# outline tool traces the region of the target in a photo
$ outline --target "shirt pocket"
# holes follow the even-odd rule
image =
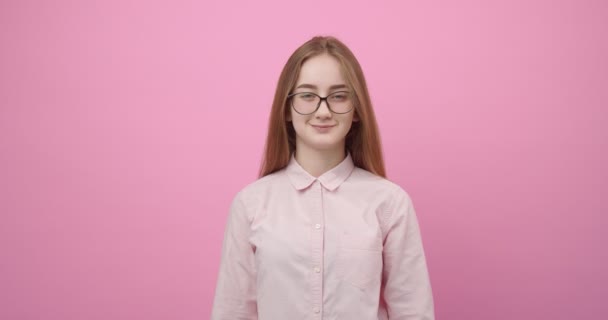
[[[340,279],[360,289],[365,290],[372,287],[380,282],[382,274],[382,239],[376,232],[362,231],[360,232],[354,232],[344,233],[340,235],[340,241],[338,257],[338,270]]]

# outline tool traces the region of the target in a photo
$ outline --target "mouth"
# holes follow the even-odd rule
[[[321,133],[329,133],[331,130],[335,125],[311,125],[315,130],[316,132]]]

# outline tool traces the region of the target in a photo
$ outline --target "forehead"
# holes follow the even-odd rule
[[[322,54],[310,58],[304,62],[301,68],[299,76],[297,81],[296,86],[304,83],[315,85],[321,89],[329,87],[336,84],[345,84],[345,80],[343,76],[341,66],[338,60],[334,57],[327,54]]]

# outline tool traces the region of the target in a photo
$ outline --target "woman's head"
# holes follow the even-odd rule
[[[355,165],[384,177],[385,173],[378,130],[367,87],[361,67],[352,52],[341,42],[333,37],[322,37],[318,36],[311,39],[298,48],[289,58],[280,75],[271,111],[264,157],[260,172],[261,177],[286,167],[297,145],[321,149],[343,147],[351,153]],[[332,126],[326,130],[317,126]],[[328,97],[327,100],[320,101],[319,97]]]

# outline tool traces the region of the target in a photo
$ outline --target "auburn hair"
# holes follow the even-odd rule
[[[378,127],[363,72],[358,60],[346,45],[334,37],[330,36],[315,36],[296,49],[283,68],[279,78],[269,118],[269,124],[264,153],[260,168],[259,177],[263,177],[286,167],[296,147],[296,135],[292,123],[285,120],[290,107],[287,101],[287,96],[294,90],[303,63],[309,58],[326,53],[338,60],[342,68],[343,76],[353,93],[354,110],[360,121],[354,121],[346,137],[345,144],[346,151],[350,152],[355,166],[362,168],[379,176],[386,177],[381,145]]]

